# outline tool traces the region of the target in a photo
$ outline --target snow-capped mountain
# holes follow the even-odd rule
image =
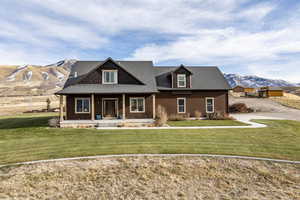
[[[224,74],[224,75],[231,87],[234,87],[238,85],[248,87],[259,87],[270,86],[289,87],[293,87],[298,85],[284,80],[275,79],[271,79],[260,77],[253,75],[254,76],[246,75],[248,76],[243,76],[236,74]]]
[[[69,74],[73,64],[77,61],[75,60],[63,60],[56,63],[44,66],[28,65],[16,66],[8,66],[0,65],[0,96],[23,95],[37,95],[52,94],[62,88]],[[274,80],[260,77],[256,76],[243,76],[235,74],[224,74],[229,83],[233,87],[239,85],[250,87],[275,86],[297,86],[298,85],[283,80]],[[298,86],[300,86],[299,82]]]
[[[77,60],[63,60],[56,63],[44,66],[31,65],[13,66],[0,66],[0,96],[23,95],[30,95],[51,94],[60,89],[64,84],[69,74],[70,70],[72,66]]]

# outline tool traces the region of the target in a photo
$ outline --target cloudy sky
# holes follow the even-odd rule
[[[63,59],[100,60],[110,57],[114,59],[139,60],[152,60],[158,65],[218,65],[225,73],[233,73],[257,75],[269,78],[280,78],[295,82],[300,82],[300,0],[170,0],[84,0],[1,0],[0,15],[0,64],[48,64]]]

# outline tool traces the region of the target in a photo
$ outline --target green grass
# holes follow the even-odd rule
[[[26,161],[67,157],[112,154],[155,153],[190,153],[238,155],[263,157],[294,160],[300,160],[300,122],[292,121],[282,121],[260,120],[258,122],[267,124],[269,128],[249,129],[209,129],[193,130],[107,130],[85,129],[59,129],[47,127],[47,120],[52,117],[45,114],[39,114],[37,115],[28,115],[0,118],[0,164],[12,163]]]
[[[178,127],[198,126],[245,126],[250,125],[238,121],[232,120],[184,120],[180,121],[170,121],[169,120],[168,125]]]

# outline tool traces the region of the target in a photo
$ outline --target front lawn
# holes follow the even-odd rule
[[[258,122],[268,124],[269,128],[249,129],[229,129],[163,130],[107,130],[85,129],[59,129],[47,127],[47,121],[51,116],[37,114],[39,115],[28,115],[5,117],[0,117],[0,164],[12,163],[26,161],[67,157],[101,155],[107,154],[162,153],[218,154],[251,156],[295,160],[300,160],[300,122],[294,121],[282,121],[260,120]]]
[[[167,124],[170,126],[181,127],[198,126],[245,126],[250,125],[238,121],[232,120],[184,120],[180,121],[169,121]]]

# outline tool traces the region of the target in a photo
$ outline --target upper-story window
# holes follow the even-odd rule
[[[117,84],[118,82],[118,75],[117,70],[103,70],[102,73],[102,83],[105,84]]]
[[[186,75],[184,74],[178,74],[177,77],[177,86],[180,87],[186,87]]]

